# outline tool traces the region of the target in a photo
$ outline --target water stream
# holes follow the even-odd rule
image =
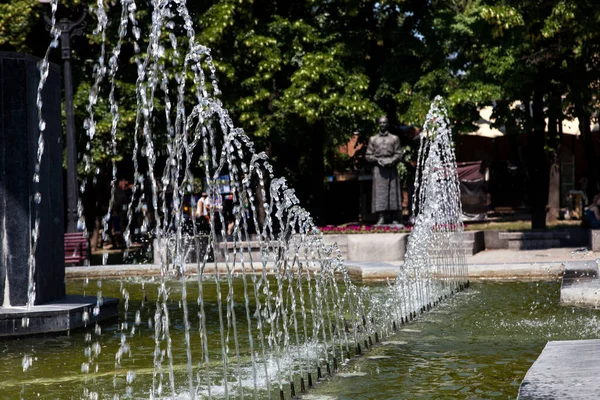
[[[598,339],[599,310],[560,306],[558,302],[560,286],[558,282],[526,283],[496,283],[476,284],[422,315],[357,358],[338,374],[331,378],[323,371],[324,380],[302,397],[308,399],[369,399],[375,397],[385,399],[442,398],[515,398],[521,380],[548,340]],[[126,398],[129,386],[134,399],[147,399],[152,386],[154,353],[153,322],[159,279],[132,279],[104,281],[101,286],[106,297],[120,297],[124,287],[130,295],[128,340],[132,354],[124,354],[119,367],[115,368],[115,355],[122,346],[120,326],[125,319],[125,304],[121,304],[121,319],[104,324],[100,349],[90,346],[89,336],[94,334],[94,326],[66,335],[27,338],[0,342],[0,375],[0,394],[9,399],[25,398],[60,399],[81,398],[85,388],[98,392],[99,399]],[[187,371],[184,317],[178,299],[181,283],[173,280],[169,285],[173,301],[168,302],[172,325],[173,357],[178,361],[173,364],[176,386],[183,390],[187,385]],[[207,282],[204,286],[209,327],[207,334],[210,342],[219,342],[218,314],[215,283]],[[265,375],[263,368],[253,369],[251,356],[241,359],[242,385],[252,393],[255,374],[259,384],[264,383]],[[220,348],[211,348],[209,367],[216,376],[212,390],[213,397],[223,396],[223,388],[218,384]],[[72,280],[68,282],[68,293],[96,293],[97,281]],[[203,358],[201,339],[197,334],[192,337],[192,355],[200,362]],[[247,350],[250,346],[244,322],[239,321],[240,349]],[[243,309],[243,281],[237,278],[233,285],[239,307]],[[23,352],[29,352],[34,358],[32,366],[24,373],[20,369]],[[93,359],[89,374],[81,374],[81,364],[90,360],[84,351],[89,346]],[[370,293],[386,293],[381,285],[369,285]],[[277,369],[275,361],[271,360],[266,366],[272,374]],[[190,285],[188,295],[195,298],[198,294],[197,289]],[[268,397],[263,388],[257,392],[260,400]],[[298,349],[313,355],[314,346]],[[270,395],[278,399],[278,389],[274,388]],[[192,302],[190,306],[194,313],[200,307]],[[198,320],[192,322],[192,327],[197,330]],[[184,392],[177,398],[189,398]]]
[[[77,394],[83,398],[243,398],[288,397],[303,392],[400,328],[464,288],[467,274],[462,239],[463,232],[455,162],[447,116],[440,98],[435,99],[426,121],[419,154],[415,228],[409,240],[406,262],[395,281],[376,291],[352,284],[337,246],[324,245],[319,231],[284,178],[276,177],[266,155],[257,151],[248,136],[234,124],[219,100],[219,87],[210,49],[196,42],[193,24],[183,0],[154,0],[147,3],[123,0],[111,7],[121,7],[117,43],[106,42],[106,30],[110,23],[104,1],[99,0],[89,9],[97,23],[93,34],[101,40],[100,53],[94,68],[84,127],[89,141],[83,157],[87,171],[93,163],[91,144],[97,129],[96,106],[100,98],[108,99],[111,121],[109,153],[133,160],[132,194],[123,231],[124,244],[131,250],[133,226],[152,237],[154,254],[161,268],[160,278],[142,286],[141,292],[122,283],[117,293],[124,307],[118,324],[92,327],[82,338],[61,343],[78,348],[83,356],[64,361],[64,368],[79,374],[62,378],[67,386],[73,380],[84,381]],[[206,230],[185,207],[196,178],[201,178],[212,205]],[[137,80],[134,94],[116,86],[124,43],[133,43]],[[134,132],[122,132],[118,102],[127,96],[138,100]],[[113,162],[111,197],[103,228],[105,240],[112,220],[119,171]],[[84,289],[97,295],[99,306],[109,291],[115,296],[114,283],[97,281]],[[117,143],[118,133],[133,135],[133,153],[123,155]],[[221,182],[225,176],[232,203],[229,211],[224,205]],[[140,7],[151,14],[152,26],[142,26],[137,19]],[[41,355],[28,357],[27,374],[39,363],[47,363]],[[24,391],[43,382],[41,378],[23,384]],[[188,269],[193,263],[199,273],[191,279]],[[80,204],[80,221],[86,212]]]

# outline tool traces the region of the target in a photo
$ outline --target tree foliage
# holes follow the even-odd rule
[[[530,167],[531,181],[542,182],[533,191],[543,194],[548,156],[557,152],[559,130],[545,128],[545,120],[579,119],[585,140],[591,140],[588,123],[596,117],[600,36],[596,28],[600,13],[592,0],[573,2],[565,0],[430,0],[311,0],[290,2],[282,0],[198,0],[187,4],[195,24],[197,41],[211,48],[223,101],[236,122],[271,155],[279,171],[287,176],[317,214],[322,200],[323,177],[344,161],[336,149],[357,131],[363,141],[375,132],[375,119],[385,113],[393,124],[422,124],[432,98],[439,94],[446,98],[455,133],[473,131],[480,107],[494,105],[494,119],[510,134],[530,135],[530,154],[535,160]],[[85,129],[79,128],[80,154],[89,154],[94,163],[86,171],[81,161],[80,173],[95,176],[99,170],[107,170],[111,161],[124,162],[122,154],[130,153],[137,106],[133,93],[137,77],[135,43],[129,38],[123,44],[116,81],[121,124],[116,136],[118,153],[111,152],[111,119],[106,82],[101,88],[98,103],[94,106],[97,133],[86,151]],[[0,4],[0,49],[44,54],[46,45],[42,6],[33,0],[16,0]],[[100,37],[94,34],[95,18],[90,14],[85,37],[73,39],[77,124],[81,128],[88,114],[86,106],[101,45]],[[107,27],[107,58],[117,42],[120,1],[104,2],[112,24]],[[598,173],[591,145],[587,144],[587,175],[596,182]],[[143,27],[152,17],[146,3],[138,2],[137,17]],[[161,34],[174,33],[180,49],[186,46],[185,30],[174,28]],[[165,65],[183,58],[183,53],[166,47]],[[78,9],[80,0],[60,0],[63,10]],[[149,33],[143,31],[139,44],[142,57]],[[537,210],[543,212],[545,198],[536,199]],[[152,123],[164,127],[166,122],[157,116]],[[157,100],[155,106],[160,111],[165,105]],[[61,62],[58,53],[51,60]]]
[[[591,1],[571,2],[559,0],[503,1],[474,0],[470,1],[455,1],[441,14],[439,31],[447,38],[449,62],[458,84],[449,96],[454,114],[468,105],[493,105],[496,126],[505,128],[508,134],[528,134],[528,171],[530,180],[534,227],[541,228],[545,226],[544,216],[547,203],[549,163],[555,162],[559,144],[560,120],[579,118],[583,138],[591,138],[589,125],[591,113],[598,107],[595,103],[598,81],[597,68],[598,36],[594,27],[600,15]],[[588,175],[593,181],[598,167],[591,153],[587,157]]]

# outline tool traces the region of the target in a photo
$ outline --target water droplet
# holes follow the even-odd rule
[[[127,372],[127,376],[126,378],[127,384],[131,384],[135,378],[136,377],[136,373],[133,371],[129,371]]]
[[[22,360],[22,365],[24,373],[25,372],[32,366],[33,362],[33,358],[29,355],[25,354]]]

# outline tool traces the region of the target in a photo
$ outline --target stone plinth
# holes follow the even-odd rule
[[[490,230],[492,231],[484,231],[484,249],[489,250],[504,249],[508,249],[508,239],[500,238],[500,234],[505,232]]]
[[[597,262],[593,260],[583,261],[565,263],[565,267],[562,282],[560,296],[560,303],[567,305],[595,307],[600,306],[600,280],[598,277],[598,266]]]
[[[46,129],[44,133],[44,150],[39,173],[39,182],[34,182],[34,171],[37,160],[38,139],[40,135],[36,102],[39,73],[37,66],[39,59],[25,54],[0,52],[0,244],[0,306],[19,306],[27,303],[30,271],[31,238],[36,219],[39,218],[39,237],[36,250],[34,282],[36,286],[35,304],[41,304],[65,297],[63,236],[64,228],[62,157],[63,151],[61,129],[61,88],[60,69],[52,64],[42,96],[43,104],[43,116],[46,122]],[[35,200],[41,195],[39,205]]]
[[[408,234],[392,234],[348,235],[348,260],[355,261],[378,261],[382,262],[389,261],[404,260],[406,249]]]
[[[189,237],[184,238],[182,247],[180,247],[180,251],[183,251],[185,255],[184,263],[192,263],[197,261],[197,257],[199,256],[201,261],[203,260],[209,240],[208,235],[199,234],[196,239]],[[161,239],[163,240],[154,239],[152,243],[153,257],[153,263],[159,265],[162,263],[164,265],[170,264],[174,262],[174,255],[173,253],[176,248],[173,239]],[[209,261],[213,261],[212,251],[209,255]],[[196,252],[196,245],[200,245],[200,251]],[[221,250],[216,253],[219,254]]]
[[[346,260],[348,260],[348,237],[351,235],[343,234],[327,234],[323,236],[323,243],[330,244],[337,243],[338,249],[340,250],[342,257]]]
[[[476,254],[481,251],[485,250],[485,237],[483,231],[466,231],[463,233],[464,239],[464,243],[465,251],[467,255],[472,255]]]
[[[249,241],[237,242],[229,241],[219,242],[217,247],[218,249],[216,257],[217,257],[217,261],[226,261],[239,263],[243,261],[247,263],[251,261],[254,263],[258,263],[262,262],[263,255],[260,241]],[[262,246],[267,246],[272,251],[279,246],[277,242],[273,241],[274,242],[263,243]],[[274,258],[273,253],[270,258]]]
[[[377,233],[375,234],[327,234],[322,236],[325,243],[337,243],[339,250],[346,261],[353,262],[387,262],[404,261],[409,233],[393,233],[387,234]],[[485,239],[483,231],[468,231],[464,233],[464,248],[467,255],[472,255],[480,252],[485,249]]]
[[[527,373],[519,388],[518,400],[546,399],[573,399],[582,400],[598,398],[598,377],[600,373],[600,339],[592,340],[558,341],[549,341],[541,354]]]
[[[374,234],[328,234],[323,236],[324,243],[337,243],[342,255],[346,261],[373,262],[398,261],[404,260],[408,235],[407,233],[378,233]]]

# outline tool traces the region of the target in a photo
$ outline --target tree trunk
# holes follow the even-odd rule
[[[562,124],[560,104],[560,98],[558,99],[553,99],[549,108],[548,123],[548,128],[549,144],[551,148],[548,190],[548,211],[546,215],[546,223],[552,223],[558,220],[560,208],[560,168],[559,159],[562,130]]]
[[[532,229],[546,229],[546,209],[548,197],[548,185],[547,164],[544,149],[545,123],[544,112],[544,98],[543,85],[539,84],[534,91],[532,112],[533,124],[531,136],[529,164],[530,177],[531,201]]]
[[[577,108],[577,117],[579,121],[579,127],[584,143],[585,178],[587,179],[587,186],[580,189],[586,190],[588,198],[591,200],[597,191],[597,180],[598,180],[596,168],[596,158],[594,154],[594,145],[590,126],[591,122],[590,113],[581,106]]]
[[[310,189],[308,201],[308,209],[311,213],[316,224],[322,223],[324,202],[324,178],[325,168],[324,159],[325,137],[325,126],[324,121],[320,120],[314,125],[311,136],[311,161],[310,174],[311,172],[309,187]]]
[[[548,211],[546,215],[546,223],[552,223],[557,221],[559,216],[560,204],[560,170],[557,153],[553,152],[552,158],[553,160],[550,166],[549,175],[548,207]]]

